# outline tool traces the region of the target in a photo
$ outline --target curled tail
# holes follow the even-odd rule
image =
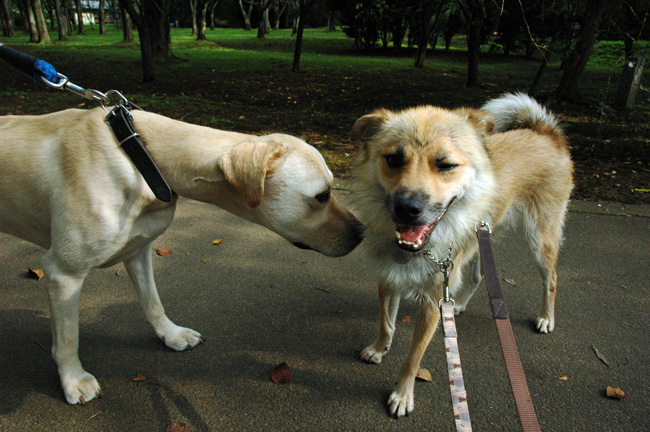
[[[558,123],[556,117],[534,99],[526,94],[520,93],[510,93],[488,101],[481,109],[492,113],[495,119],[495,133],[503,132],[514,129],[530,129],[542,134],[560,136],[564,136],[563,132]]]

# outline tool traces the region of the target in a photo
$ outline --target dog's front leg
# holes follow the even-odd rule
[[[361,352],[360,358],[366,362],[378,364],[382,361],[383,356],[387,353],[391,346],[395,328],[395,324],[400,302],[400,296],[392,292],[389,286],[384,281],[380,281],[378,288],[380,307],[380,326],[378,339]]]
[[[405,416],[412,412],[414,408],[414,384],[416,375],[419,369],[421,360],[440,320],[440,312],[438,308],[430,302],[422,299],[419,308],[419,313],[416,322],[415,332],[408,356],[401,369],[394,389],[388,400],[388,406],[390,414],[397,417]]]
[[[158,294],[154,279],[151,252],[151,244],[147,244],[141,248],[134,257],[123,262],[138,293],[140,302],[147,320],[152,326],[158,337],[169,347],[177,351],[181,351],[203,342],[202,336],[197,332],[191,329],[178,326],[171,321],[166,315]]]
[[[84,370],[78,357],[79,335],[79,313],[81,289],[85,276],[71,276],[63,273],[50,257],[50,254],[46,254],[43,261],[48,289],[53,336],[52,355],[57,365],[64,394],[68,404],[82,404],[102,395],[101,388],[95,377]]]

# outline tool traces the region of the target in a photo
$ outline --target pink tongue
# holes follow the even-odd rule
[[[415,227],[405,226],[398,226],[397,229],[400,232],[401,238],[404,241],[415,243],[418,239],[422,237],[427,227],[426,225],[424,226]]]

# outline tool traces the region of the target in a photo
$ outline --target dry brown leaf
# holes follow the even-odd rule
[[[416,378],[427,382],[432,382],[432,377],[431,372],[424,368],[420,368],[416,374]]]
[[[606,393],[608,397],[617,399],[622,400],[626,397],[625,392],[620,388],[616,388],[609,386],[608,385],[606,392]]]
[[[281,384],[288,383],[292,381],[293,375],[290,367],[286,362],[282,362],[272,371],[271,375],[272,381],[276,384]]]
[[[138,373],[135,378],[132,379],[133,382],[141,382],[145,380],[146,378],[142,375]]]
[[[411,318],[411,317],[407,315],[401,318],[402,323],[403,322],[410,322]]]
[[[170,249],[164,248],[160,248],[156,250],[156,251],[159,256],[168,256],[172,254],[172,250]]]
[[[562,381],[568,381],[568,376],[560,376],[558,379]]]
[[[222,241],[221,239],[216,239],[214,240],[213,240],[212,244],[215,245],[220,245]]]
[[[28,277],[39,280],[39,281],[44,277],[44,273],[42,269],[35,269],[29,268],[28,273]]]
[[[174,423],[169,424],[165,430],[165,432],[192,432],[191,428],[188,424],[184,423],[178,423],[174,422]]]

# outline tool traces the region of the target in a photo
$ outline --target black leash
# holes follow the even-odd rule
[[[98,101],[108,114],[105,119],[106,123],[111,127],[121,147],[141,174],[157,198],[162,201],[167,202],[171,201],[173,193],[152,158],[146,150],[145,145],[135,130],[133,123],[133,116],[128,109],[139,109],[136,105],[131,103],[114,89],[104,94],[96,90],[82,88],[69,81],[67,77],[57,72],[51,64],[27,54],[11,48],[0,42],[0,58],[6,61],[17,69],[33,78],[38,82],[54,89],[67,90],[90,100]],[[109,94],[119,94],[120,100],[110,112],[106,109],[105,104],[110,104]]]
[[[480,257],[493,314],[512,390],[523,431],[528,432],[540,431],[540,429],[530,395],[515,340],[499,279],[490,240],[491,229],[487,223],[481,221],[476,230],[479,245]]]

